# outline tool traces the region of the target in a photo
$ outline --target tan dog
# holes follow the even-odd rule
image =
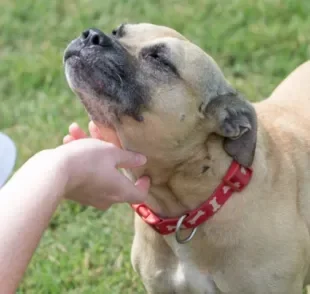
[[[310,103],[309,66],[295,84],[295,89],[305,82],[304,92],[297,96],[291,87],[276,90],[272,97],[263,102],[252,105],[243,99],[229,84],[212,58],[177,32],[169,28],[145,24],[133,25],[122,25],[109,36],[96,29],[86,31],[69,45],[64,56],[66,75],[70,86],[80,97],[91,117],[99,125],[109,125],[115,129],[124,148],[140,152],[148,157],[147,166],[127,172],[133,180],[144,174],[151,176],[152,182],[148,205],[154,212],[163,217],[179,217],[198,207],[209,198],[221,181],[233,159],[246,167],[252,166],[254,174],[249,184],[241,193],[234,193],[226,203],[210,219],[199,226],[193,239],[185,244],[178,244],[174,234],[162,235],[156,232],[139,217],[135,219],[135,235],[132,250],[132,264],[141,277],[148,293],[156,294],[189,293],[301,294],[308,275],[310,252],[309,228],[310,224]],[[181,238],[188,236],[192,230],[181,230]]]

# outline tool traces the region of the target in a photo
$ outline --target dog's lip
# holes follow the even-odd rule
[[[65,62],[70,58],[74,56],[76,57],[80,57],[80,51],[78,50],[66,50],[64,56],[64,62]]]

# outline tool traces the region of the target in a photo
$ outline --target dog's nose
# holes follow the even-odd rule
[[[111,43],[111,41],[109,37],[99,30],[95,29],[90,29],[83,32],[82,31],[81,39],[84,41],[85,45],[89,45],[87,46],[94,45],[104,47],[109,46]]]

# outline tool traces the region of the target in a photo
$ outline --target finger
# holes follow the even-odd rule
[[[94,123],[93,121],[90,121],[88,126],[91,137],[94,138],[101,140],[103,140],[103,138],[98,128]]]
[[[117,148],[113,148],[115,149],[111,149],[111,156],[115,161],[115,167],[120,168],[131,168],[138,167],[143,165],[147,162],[147,158],[143,155],[141,154],[128,151]]]
[[[89,137],[87,135],[80,127],[77,123],[72,123],[69,127],[69,133],[72,137],[76,139],[76,140],[85,138]]]
[[[139,203],[145,202],[148,194],[148,190],[150,185],[150,181],[148,177],[144,177],[139,179],[136,187],[127,177],[126,177],[120,173],[118,173],[117,177],[118,177],[117,181],[118,185],[116,186],[115,195],[118,195],[119,202],[126,202],[134,204]]]
[[[120,148],[121,148],[121,144],[117,134],[115,130],[113,128],[105,126],[96,122],[96,125],[94,122],[94,126],[95,124],[97,130],[95,131],[99,132],[101,139],[107,142],[111,143]]]
[[[63,144],[66,144],[71,142],[75,140],[71,135],[66,135],[63,139]]]
[[[121,145],[118,137],[116,133],[113,129],[105,127],[105,128],[100,129],[100,133],[102,134],[103,140],[111,143],[120,148],[121,148]]]
[[[144,193],[148,193],[150,186],[150,182],[151,184],[150,178],[148,176],[144,176],[140,178],[136,181],[135,185],[138,190]]]

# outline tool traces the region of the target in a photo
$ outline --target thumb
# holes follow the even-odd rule
[[[144,177],[139,178],[135,184],[136,189],[141,193],[133,193],[128,195],[127,202],[134,204],[145,202],[147,197],[150,186],[150,178],[146,176],[142,176]]]
[[[115,155],[115,163],[117,168],[131,168],[138,167],[143,165],[147,162],[147,158],[145,156],[141,154],[123,150],[119,149],[113,149],[118,152]]]
[[[135,184],[136,188],[140,191],[145,194],[149,190],[150,186],[150,178],[147,176],[143,176],[137,180]]]
[[[114,194],[118,196],[118,201],[116,202],[121,202],[134,203],[134,204],[143,202],[146,200],[150,186],[150,178],[146,176],[144,176],[138,179],[135,185],[126,177],[120,173],[118,173],[118,180],[117,178],[118,185],[115,189]]]

